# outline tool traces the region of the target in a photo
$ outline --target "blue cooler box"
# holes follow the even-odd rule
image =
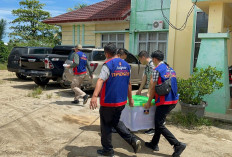
[[[132,97],[134,100],[134,107],[130,107],[129,104],[127,104],[122,112],[120,121],[124,122],[125,126],[131,130],[131,131],[135,131],[147,129],[154,128],[155,126],[154,121],[156,105],[155,107],[155,102],[154,98],[152,101],[152,105],[148,111],[143,107],[146,102],[147,102],[148,98],[148,97],[137,95],[133,95]]]

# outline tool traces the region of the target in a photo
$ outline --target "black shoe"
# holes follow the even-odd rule
[[[132,144],[131,144],[133,148],[135,155],[141,148],[141,141],[137,139],[133,139],[132,142]]]
[[[145,142],[145,146],[153,150],[154,151],[159,151],[159,149],[158,145],[155,145],[155,146],[151,144],[153,143],[149,142]]]
[[[118,132],[114,129],[116,128],[112,128],[112,133],[116,133]]]
[[[150,129],[146,131],[145,130],[145,134],[150,135],[154,135],[155,133],[155,129]]]
[[[179,145],[174,146],[174,154],[173,152],[172,157],[179,157],[186,147],[186,144],[180,142]]]
[[[89,95],[85,95],[83,98],[83,104],[86,104],[90,96]]]
[[[97,153],[100,155],[104,156],[108,156],[113,157],[114,155],[114,150],[107,151],[103,149],[99,149],[101,150],[97,150]]]
[[[80,103],[79,102],[79,100],[73,100],[75,101],[71,101],[71,103],[76,104]]]

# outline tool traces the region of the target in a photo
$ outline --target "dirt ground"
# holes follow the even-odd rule
[[[96,150],[101,148],[100,140],[99,115],[98,110],[93,111],[89,110],[88,102],[85,106],[80,105],[76,106],[70,103],[73,99],[74,93],[69,89],[62,89],[58,84],[50,83],[43,92],[39,98],[28,97],[27,95],[32,92],[33,89],[37,87],[32,80],[27,80],[23,81],[17,79],[14,73],[6,71],[0,71],[0,156],[7,157],[45,157],[49,156],[60,157],[94,157],[98,156]],[[205,127],[200,130],[190,130],[184,129],[171,125],[166,125],[180,141],[187,143],[187,147],[182,156],[185,157],[232,157],[232,129],[231,125],[220,125],[220,127]],[[141,131],[134,134],[142,140],[142,149],[139,153],[135,155],[131,147],[116,134],[113,134],[113,143],[116,156],[124,157],[131,156],[145,157],[154,156],[169,156],[173,153],[173,149],[166,140],[162,137],[159,144],[160,152],[154,152],[144,147],[144,141],[151,141],[151,136],[145,134]]]

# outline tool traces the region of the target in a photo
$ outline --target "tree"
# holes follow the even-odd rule
[[[14,38],[12,40],[20,44],[30,44],[27,46],[55,46],[53,45],[57,43],[56,38],[54,38],[54,34],[59,32],[60,31],[59,27],[43,23],[42,21],[50,17],[50,13],[42,10],[45,5],[46,4],[42,4],[37,0],[23,0],[19,2],[20,8],[16,10],[12,10],[12,14],[18,17],[12,21],[13,26],[9,28],[13,30],[12,34],[11,32],[9,36]]]
[[[2,19],[0,21],[0,42],[2,40],[5,34],[6,26],[6,20]]]
[[[87,6],[88,5],[84,3],[82,4],[81,5],[80,3],[76,5],[72,8],[68,8],[67,11],[69,12],[83,8]]]

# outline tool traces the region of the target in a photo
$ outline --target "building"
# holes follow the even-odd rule
[[[46,23],[60,25],[62,28],[62,44],[67,45],[73,45],[80,43],[83,45],[94,45],[97,47],[103,47],[106,43],[111,42],[115,43],[118,48],[127,48],[132,54],[137,54],[142,50],[146,50],[150,53],[157,49],[162,50],[165,54],[165,59],[176,71],[178,76],[182,78],[188,78],[192,73],[194,67],[204,67],[208,65],[216,66],[220,70],[224,71],[222,82],[225,84],[223,88],[215,93],[211,97],[206,98],[210,104],[206,111],[216,113],[225,114],[230,104],[228,73],[228,66],[232,65],[232,52],[230,36],[232,28],[232,14],[229,13],[232,9],[232,0],[177,0],[173,1],[167,0],[106,0],[78,10],[61,15],[44,21]],[[183,25],[185,29],[181,31],[171,28],[175,26],[179,28]],[[193,12],[189,16],[186,24],[186,18],[191,8]],[[168,25],[168,19],[173,26]],[[224,98],[219,100],[217,96]]]

